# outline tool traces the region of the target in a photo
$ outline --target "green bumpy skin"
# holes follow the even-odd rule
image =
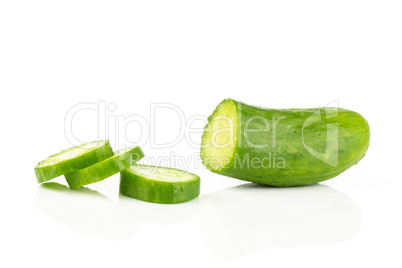
[[[136,164],[121,172],[120,185],[120,193],[123,195],[144,201],[163,204],[172,204],[185,202],[193,199],[199,196],[200,192],[200,178],[194,174],[180,170],[164,167],[159,167]]]
[[[144,154],[139,146],[134,147],[117,151],[114,156],[83,169],[73,172],[64,175],[68,184],[71,189],[75,189],[85,185],[101,181],[127,168],[132,164],[141,159],[144,155]]]
[[[209,118],[202,137],[200,156],[204,165],[213,172],[223,175],[243,180],[277,187],[298,186],[316,183],[335,177],[357,163],[365,154],[369,146],[370,134],[368,122],[358,113],[345,109],[329,107],[306,109],[269,109],[249,105],[230,99],[226,99],[219,104]]]
[[[57,154],[53,155],[41,162],[34,168],[38,183],[48,181],[59,176],[85,168],[110,157],[113,156],[113,151],[108,140],[104,141],[96,141],[68,148]]]

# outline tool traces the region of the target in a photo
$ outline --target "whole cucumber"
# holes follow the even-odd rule
[[[369,145],[370,134],[368,122],[359,114],[349,110],[333,107],[327,107],[307,109],[269,109],[249,105],[230,99],[226,99],[219,104],[209,118],[202,137],[200,156],[204,165],[213,172],[238,179],[279,187],[308,185],[335,177],[357,163],[365,154]]]

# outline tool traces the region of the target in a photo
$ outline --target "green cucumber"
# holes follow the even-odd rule
[[[113,151],[108,140],[104,141],[96,141],[65,149],[41,162],[34,168],[38,183],[41,183],[50,180],[54,178],[80,169],[85,168],[110,157],[113,156]]]
[[[326,180],[335,177],[357,163],[365,154],[369,146],[370,132],[368,122],[358,113],[345,109],[329,107],[306,109],[271,109],[252,106],[230,99],[226,99],[219,104],[209,118],[202,137],[200,156],[204,165],[213,172],[238,179],[279,187],[306,185]]]
[[[120,185],[120,193],[126,196],[149,202],[165,204],[170,204],[179,203],[191,200],[199,196],[200,190],[200,179],[197,175],[184,171],[171,168],[142,165],[138,164],[134,164],[121,172]]]
[[[127,168],[132,164],[142,158],[144,155],[139,145],[134,147],[120,150],[116,152],[114,156],[95,164],[83,169],[73,172],[64,175],[68,184],[71,189],[75,189],[85,185],[97,182],[105,179]]]

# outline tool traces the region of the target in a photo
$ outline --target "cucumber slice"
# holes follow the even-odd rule
[[[85,168],[110,157],[113,156],[113,151],[108,140],[104,141],[96,141],[65,149],[41,162],[34,168],[38,183],[41,183],[50,180],[54,178],[80,169]]]
[[[121,172],[120,183],[120,193],[126,196],[149,202],[165,204],[170,204],[179,203],[191,200],[199,196],[200,190],[200,179],[197,175],[187,172],[171,168],[135,164]]]
[[[65,175],[67,182],[71,189],[79,188],[79,187],[96,182],[103,180],[127,168],[132,164],[142,158],[144,154],[139,146],[128,148],[117,151],[114,156],[88,167],[77,171],[66,174]]]

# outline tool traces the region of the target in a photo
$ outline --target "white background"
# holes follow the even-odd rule
[[[1,267],[151,267],[184,267],[214,266],[235,267],[400,267],[401,238],[401,109],[397,93],[402,87],[402,1],[286,1],[85,1],[35,1],[1,0],[0,5],[0,23],[1,155],[0,220]],[[168,157],[171,152],[193,160],[187,169],[202,178],[201,196],[194,201],[174,206],[151,204],[118,196],[118,174],[100,183],[87,186],[95,193],[49,190],[37,184],[33,168],[38,162],[71,145],[65,134],[65,116],[73,106],[86,102],[95,105],[102,101],[116,110],[105,112],[113,118],[140,115],[149,122],[152,103],[170,103],[180,108],[188,119],[196,115],[208,116],[219,102],[228,97],[258,106],[278,108],[317,107],[339,100],[339,106],[360,112],[369,122],[371,129],[370,148],[361,162],[334,179],[309,187],[278,189],[261,187],[211,173],[197,163],[197,151],[184,138],[175,146],[165,149],[151,148],[151,138],[164,143],[179,133],[179,116],[171,110],[161,110],[155,120],[155,135],[143,143],[145,154],[154,157]],[[115,149],[127,141],[141,138],[148,133],[133,122],[122,129],[102,126],[96,110],[87,110],[75,115],[72,128],[77,138],[83,141],[97,140],[108,131]],[[191,136],[196,143],[201,139],[199,131]],[[205,123],[200,120],[192,126],[202,127]],[[65,184],[61,176],[54,181]]]

